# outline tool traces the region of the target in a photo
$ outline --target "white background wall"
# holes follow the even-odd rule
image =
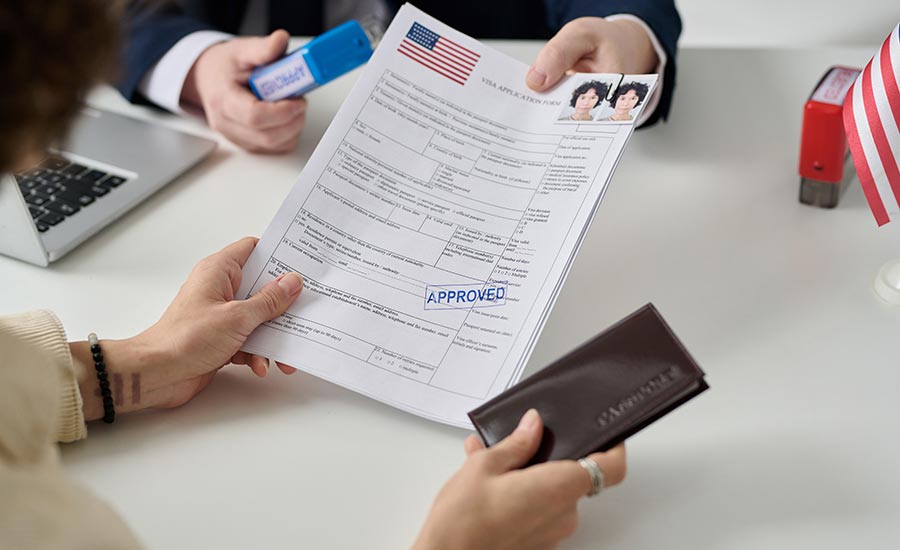
[[[680,43],[682,47],[703,46],[750,47],[783,46],[878,46],[900,20],[900,1],[896,0],[675,0],[685,25]]]

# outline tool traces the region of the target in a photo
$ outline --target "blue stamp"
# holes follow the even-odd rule
[[[508,282],[491,281],[474,283],[445,285],[426,285],[425,294],[424,309],[429,310],[463,309],[493,307],[505,305],[508,288]]]

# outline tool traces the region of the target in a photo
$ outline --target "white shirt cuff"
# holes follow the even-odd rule
[[[185,36],[166,52],[160,60],[145,73],[138,86],[138,90],[151,102],[163,108],[176,113],[185,114],[180,102],[181,92],[186,78],[191,68],[202,53],[211,46],[217,43],[230,40],[233,35],[216,31],[197,31]]]
[[[642,110],[636,122],[637,127],[641,125],[651,116],[658,106],[660,98],[662,94],[663,82],[663,77],[667,61],[667,56],[665,51],[655,34],[645,22],[636,16],[629,14],[618,14],[605,17],[605,19],[610,21],[619,20],[630,20],[640,25],[648,35],[652,45],[656,52],[659,60],[656,71],[659,76],[655,90],[651,95],[646,106]]]

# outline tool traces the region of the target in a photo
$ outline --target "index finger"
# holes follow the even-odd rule
[[[264,129],[281,126],[305,112],[306,102],[305,98],[290,98],[272,102],[262,101],[257,98],[248,90],[242,86],[235,84],[232,89],[225,97],[223,112],[227,118],[241,125],[258,129]]]
[[[298,371],[296,368],[286,364],[276,361],[277,366],[285,375],[289,375],[293,374]]]
[[[566,71],[571,68],[583,57],[597,49],[593,34],[584,22],[576,20],[567,24],[540,50],[526,76],[526,84],[535,91],[543,91],[556,84]]]
[[[221,255],[237,262],[242,267],[243,267],[260,239],[247,236],[227,246],[218,252],[217,255]]]

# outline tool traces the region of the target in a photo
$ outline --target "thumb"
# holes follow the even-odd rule
[[[273,61],[283,55],[287,48],[290,35],[284,30],[276,30],[267,36],[247,38],[242,40],[242,45],[238,57],[241,63],[251,68],[266,64]]]
[[[243,311],[243,317],[250,326],[246,327],[248,333],[263,323],[273,319],[285,312],[290,305],[294,302],[301,292],[303,285],[302,277],[297,273],[285,273],[267,284],[257,293],[240,303],[240,307]]]
[[[563,27],[540,51],[526,74],[526,84],[535,91],[543,91],[551,87],[558,82],[563,75],[585,56],[593,52],[597,47],[592,34],[586,30],[583,25],[578,25],[570,23]]]
[[[537,409],[529,409],[522,417],[516,429],[508,436],[493,447],[485,451],[485,463],[487,468],[494,473],[500,474],[522,466],[534,455],[538,448],[542,437],[543,425]]]

